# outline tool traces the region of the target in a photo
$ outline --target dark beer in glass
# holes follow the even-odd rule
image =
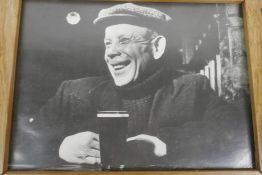
[[[100,147],[101,159],[102,169],[105,170],[121,170],[125,166],[127,151],[127,141],[126,143],[127,136],[128,120],[129,114],[125,111],[99,111],[97,114],[98,119],[99,123],[99,127]]]

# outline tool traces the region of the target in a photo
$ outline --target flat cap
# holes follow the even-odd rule
[[[107,25],[115,23],[119,23],[123,22],[127,23],[129,22],[137,24],[137,22],[142,21],[147,24],[154,23],[164,23],[168,22],[172,20],[171,17],[164,13],[156,9],[148,7],[141,6],[131,3],[125,3],[123,4],[115,5],[111,7],[106,9],[102,9],[99,13],[97,18],[92,22],[95,24],[102,24]]]

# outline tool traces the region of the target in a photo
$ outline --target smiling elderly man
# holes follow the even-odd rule
[[[172,20],[168,15],[158,10],[129,3],[125,3],[101,10],[98,16],[94,21],[94,25],[99,25],[105,27],[105,35],[104,39],[105,49],[104,59],[112,76],[100,77],[91,77],[63,82],[56,94],[41,110],[38,117],[36,130],[40,131],[40,139],[46,152],[46,160],[51,162],[58,156],[66,162],[76,164],[100,164],[99,130],[96,115],[98,111],[127,111],[130,116],[128,120],[128,136],[131,141],[127,168],[143,168],[149,166],[155,166],[159,168],[190,168],[235,167],[237,161],[244,156],[246,152],[241,150],[249,144],[248,139],[243,136],[242,128],[238,124],[234,109],[217,97],[210,87],[209,82],[205,77],[198,74],[187,74],[165,67],[167,59],[165,53],[168,39],[163,30]],[[162,146],[159,153],[150,148],[150,144],[154,147]]]

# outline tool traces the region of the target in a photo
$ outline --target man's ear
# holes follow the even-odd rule
[[[166,38],[164,36],[160,35],[158,36],[152,40],[152,48],[154,60],[155,58],[156,60],[160,58],[161,58],[165,51],[166,45]]]

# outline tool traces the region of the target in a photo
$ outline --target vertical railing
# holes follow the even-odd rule
[[[222,86],[221,79],[222,75],[221,66],[221,59],[220,55],[216,55],[216,58],[208,62],[206,66],[202,69],[201,69],[199,73],[205,76],[209,79],[211,88],[216,91],[219,96],[222,94]]]

